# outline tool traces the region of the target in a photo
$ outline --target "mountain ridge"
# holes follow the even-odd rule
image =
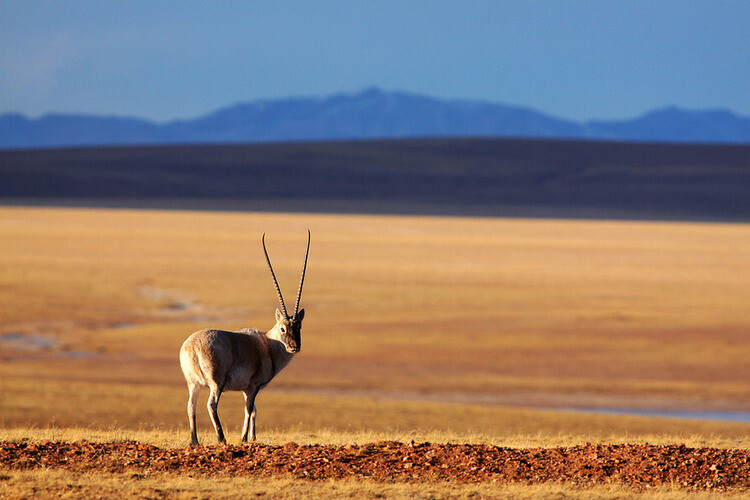
[[[250,101],[227,106],[194,118],[175,120],[160,123],[141,118],[84,114],[49,113],[33,120],[19,113],[0,114],[0,148],[7,149],[94,146],[213,143],[217,144],[446,137],[538,138],[660,143],[711,144],[750,144],[750,119],[725,109],[694,111],[671,106],[657,109],[637,117],[623,120],[592,120],[581,122],[556,117],[531,108],[501,104],[483,100],[443,99],[413,93],[369,88],[353,94],[339,93],[323,97],[296,97]]]

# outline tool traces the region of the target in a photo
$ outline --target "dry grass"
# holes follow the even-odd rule
[[[749,446],[748,424],[584,413],[484,405],[285,393],[269,389],[258,397],[258,436],[263,443],[293,440],[334,442],[351,439],[360,442],[389,439],[441,442],[448,440],[524,447],[578,444],[589,441],[615,442],[683,442],[698,446],[714,446],[732,448]],[[19,383],[4,395],[7,407],[1,418],[14,424],[0,434],[5,435],[16,427],[37,429],[19,432],[16,437],[50,439],[52,435],[68,440],[62,432],[69,428],[81,428],[79,439],[95,439],[103,430],[118,433],[157,431],[162,430],[170,434],[169,447],[182,446],[188,442],[185,412],[186,391],[176,387],[135,384],[76,382],[66,385],[54,382],[44,382],[38,387]],[[222,399],[220,410],[230,442],[238,442],[244,408],[240,393],[227,393]],[[198,417],[202,443],[215,443],[207,412],[201,404]]]
[[[725,449],[739,449],[750,448],[750,436],[738,432],[733,438],[717,433],[712,435],[710,428],[695,428],[693,434],[679,428],[670,433],[652,434],[615,427],[611,433],[602,435],[583,433],[577,434],[557,432],[551,429],[505,433],[473,430],[389,429],[384,430],[364,429],[346,431],[322,428],[307,428],[299,424],[288,429],[266,429],[258,439],[259,444],[280,445],[292,442],[302,445],[320,444],[331,445],[361,444],[394,440],[401,442],[473,444],[481,444],[522,449],[564,447],[575,446],[593,442],[599,444],[637,444],[666,445],[680,443],[696,448],[706,447]],[[185,429],[129,429],[118,427],[107,429],[50,426],[45,428],[19,427],[0,429],[0,441],[19,442],[23,441],[34,442],[54,441],[67,442],[85,441],[106,443],[124,441],[135,441],[163,448],[185,448],[187,441]],[[203,444],[211,446],[215,445],[215,436],[211,430],[205,429],[200,435]],[[239,429],[234,429],[234,433],[229,439],[230,444],[239,444]],[[534,411],[525,411],[524,417],[533,418]]]
[[[656,488],[652,491],[637,491],[621,486],[578,486],[551,483],[542,485],[507,484],[407,483],[382,484],[370,480],[317,482],[286,478],[256,478],[226,477],[209,480],[173,474],[147,474],[143,475],[94,473],[82,475],[55,470],[26,471],[0,471],[0,498],[48,498],[208,498],[266,497],[286,499],[307,498],[408,498],[440,499],[471,498],[557,499],[562,498],[579,499],[655,499],[668,500],[686,498],[687,494],[679,489],[667,488]],[[697,500],[724,498],[747,498],[742,494],[691,492],[689,498]]]
[[[166,388],[182,386],[175,355],[184,337],[200,327],[269,326],[276,303],[257,237],[267,231],[270,250],[287,295],[295,289],[307,226],[313,230],[313,245],[303,304],[308,310],[303,352],[273,385],[280,389],[362,391],[382,396],[404,393],[450,397],[473,395],[511,404],[699,407],[705,405],[748,409],[750,334],[750,227],[743,225],[272,214],[0,208],[0,264],[0,334],[29,334],[53,337],[59,344],[48,350],[20,350],[4,344],[0,391],[8,392],[39,375],[48,383],[73,381],[121,384],[155,383]],[[56,414],[19,409],[10,397],[3,397],[5,425],[29,418],[42,425]]]
[[[706,405],[749,409],[750,353],[750,225],[315,215],[11,208],[0,208],[0,333],[49,335],[60,343],[49,351],[18,351],[5,344],[0,369],[7,376],[21,371],[23,379],[40,372],[47,379],[128,383],[154,380],[173,387],[182,383],[175,359],[180,343],[190,332],[203,327],[269,327],[276,302],[258,240],[264,230],[284,291],[294,294],[304,245],[305,228],[312,228],[313,242],[303,304],[307,309],[303,352],[273,385],[282,389],[368,391],[481,396],[512,404],[700,407]],[[97,357],[79,358],[79,353],[97,353]]]

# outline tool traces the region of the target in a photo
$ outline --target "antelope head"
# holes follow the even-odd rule
[[[308,229],[308,240],[297,297],[292,315],[288,314],[280,288],[273,269],[264,241],[265,233],[262,237],[263,249],[277,293],[280,306],[280,311],[277,307],[275,316],[276,324],[269,333],[274,332],[278,338],[284,345],[288,353],[298,353],[301,347],[301,325],[305,313],[304,309],[299,309],[309,251],[310,241],[310,232]]]

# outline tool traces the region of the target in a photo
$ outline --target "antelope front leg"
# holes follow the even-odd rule
[[[256,440],[255,424],[257,411],[254,403],[259,389],[253,389],[244,392],[245,400],[246,404],[245,409],[245,416],[241,441],[243,442],[247,442],[248,436],[248,432],[250,433],[252,441]]]
[[[226,442],[218,415],[218,406],[220,395],[220,391],[214,387],[210,387],[211,391],[208,400],[207,405],[210,417],[215,428],[217,439],[219,444],[225,444]]]

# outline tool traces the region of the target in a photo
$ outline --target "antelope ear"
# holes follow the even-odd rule
[[[275,314],[276,321],[279,322],[284,318],[282,314],[277,307]]]
[[[305,311],[304,309],[301,309],[297,314],[295,318],[297,321],[301,321],[304,319]]]

